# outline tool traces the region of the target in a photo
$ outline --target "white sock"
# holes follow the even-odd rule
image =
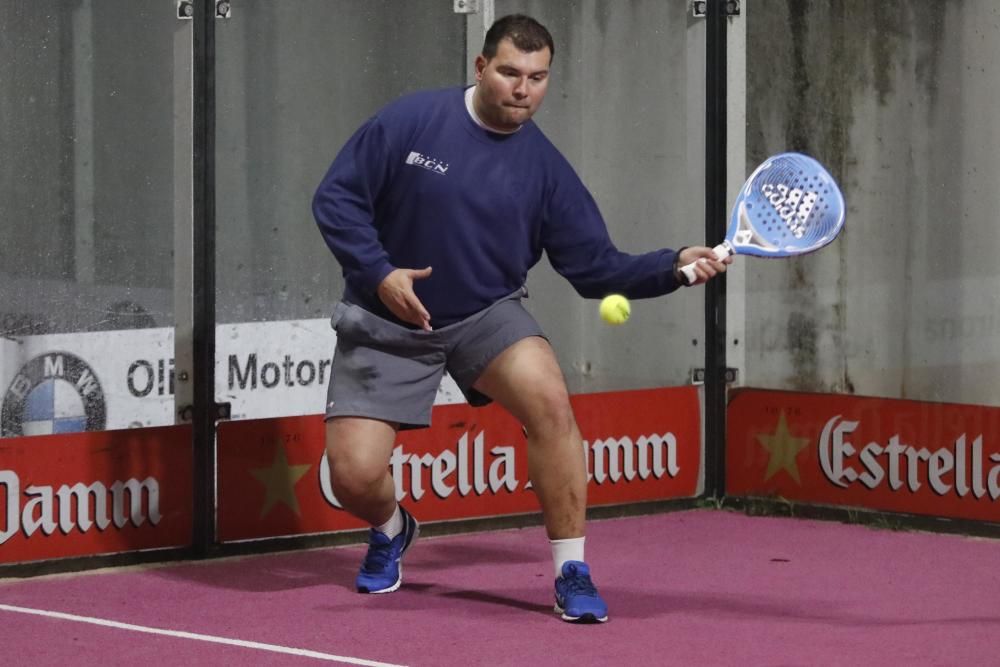
[[[404,525],[403,519],[399,505],[397,503],[394,512],[387,522],[379,526],[374,526],[375,530],[383,533],[392,539],[402,532]]]
[[[584,561],[584,545],[585,537],[550,540],[556,579],[561,576],[562,568],[563,564],[568,561]]]

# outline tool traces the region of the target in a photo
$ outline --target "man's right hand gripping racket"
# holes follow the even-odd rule
[[[713,251],[720,260],[736,253],[764,257],[788,257],[815,251],[831,242],[841,231],[845,218],[845,204],[841,191],[827,170],[811,157],[797,153],[783,153],[767,159],[748,178],[734,204],[726,237]],[[694,262],[680,268],[689,285],[695,281]]]

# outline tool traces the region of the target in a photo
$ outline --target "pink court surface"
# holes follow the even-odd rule
[[[362,545],[0,581],[0,634],[5,664],[284,665],[319,663],[371,665],[996,665],[1000,618],[1000,541],[950,535],[890,531],[823,521],[753,517],[727,511],[693,510],[590,522],[586,549],[597,584],[609,604],[611,617],[605,625],[564,624],[552,611],[552,565],[543,529],[533,528],[420,539],[406,556],[403,588],[389,595],[366,596],[355,593],[351,584],[363,551]]]

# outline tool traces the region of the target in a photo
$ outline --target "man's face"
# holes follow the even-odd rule
[[[481,120],[492,128],[503,131],[512,131],[530,119],[538,109],[546,93],[551,55],[550,50],[546,47],[539,51],[527,52],[520,51],[510,39],[505,38],[499,42],[496,55],[488,61],[482,54],[475,61],[477,87],[474,98],[474,107]]]

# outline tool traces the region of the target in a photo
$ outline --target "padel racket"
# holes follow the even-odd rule
[[[734,204],[726,237],[713,251],[720,260],[735,254],[769,257],[787,257],[813,252],[833,241],[844,226],[845,206],[843,196],[834,179],[821,164],[811,157],[798,153],[784,153],[769,158],[752,173],[743,186]],[[695,281],[694,262],[680,268],[688,284]]]

